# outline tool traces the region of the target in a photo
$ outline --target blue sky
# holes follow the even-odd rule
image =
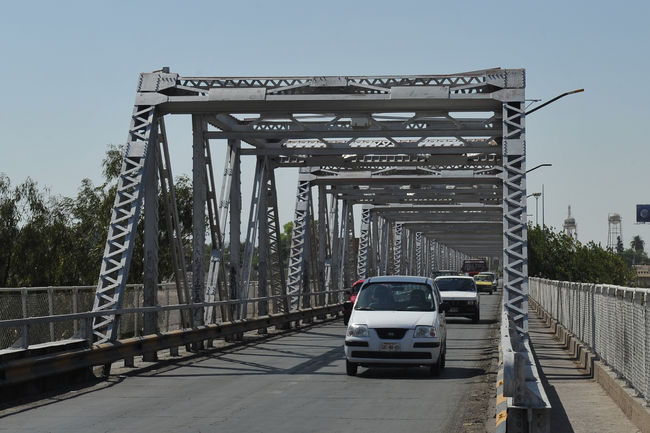
[[[182,75],[363,75],[452,73],[494,67],[527,68],[527,98],[547,100],[567,90],[586,88],[584,93],[564,98],[527,118],[527,155],[529,168],[540,163],[554,164],[528,174],[528,193],[545,190],[545,223],[560,228],[570,203],[581,241],[607,242],[607,213],[621,213],[626,244],[637,233],[650,242],[650,226],[634,225],[635,203],[650,203],[650,192],[645,176],[650,158],[649,140],[644,128],[650,119],[650,86],[644,74],[650,69],[650,7],[648,2],[554,1],[363,2],[359,1],[298,2],[282,1],[252,2],[42,2],[5,3],[0,18],[0,73],[4,84],[0,106],[0,168],[16,185],[29,176],[56,194],[74,196],[82,178],[101,182],[100,164],[108,144],[125,142],[138,74],[165,66]],[[178,117],[167,121],[175,175],[191,172],[191,130],[189,118]],[[293,194],[287,194],[280,213],[282,224],[292,218]],[[284,171],[279,177],[283,190],[295,190],[296,173]],[[217,173],[221,171],[222,151],[216,143],[212,152]],[[534,198],[528,202],[529,213],[535,214]],[[250,189],[244,184],[244,203]]]

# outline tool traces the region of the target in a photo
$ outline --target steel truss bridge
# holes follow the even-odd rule
[[[158,250],[158,196],[162,197],[174,266],[179,302],[190,304],[249,298],[254,250],[259,249],[258,296],[290,295],[287,301],[262,305],[260,313],[296,310],[313,301],[306,294],[320,292],[331,297],[358,278],[391,273],[428,275],[434,268],[458,268],[462,259],[471,256],[501,257],[504,271],[504,308],[518,333],[527,334],[527,305],[525,143],[525,71],[521,69],[490,69],[450,75],[282,77],[185,77],[165,69],[140,75],[93,311],[107,315],[95,317],[92,333],[98,343],[116,340],[123,298],[140,215],[144,212],[144,306],[155,304]],[[192,116],[193,194],[193,250],[191,267],[184,262],[164,117],[178,114]],[[281,257],[275,168],[299,167],[290,257]],[[242,236],[241,158],[257,159],[246,229]],[[218,198],[211,155],[214,140],[225,140],[226,162]],[[182,323],[188,326],[214,323],[217,311],[209,306],[185,312]],[[244,319],[248,313],[245,301],[222,311],[222,318]],[[352,206],[361,205],[361,228],[356,245]],[[206,217],[209,223],[211,258],[205,261]],[[155,314],[145,319],[145,332],[155,333]],[[192,281],[186,281],[185,269],[192,269]]]
[[[459,269],[463,258],[485,256],[499,259],[503,269],[503,301],[498,402],[507,402],[507,414],[497,405],[497,426],[521,429],[528,423],[546,427],[549,406],[534,365],[528,338],[528,294],[526,216],[525,73],[523,69],[489,69],[451,75],[283,77],[184,77],[165,68],[140,75],[92,312],[1,321],[3,327],[23,327],[21,347],[28,349],[29,326],[49,322],[51,335],[55,321],[82,320],[85,341],[95,344],[41,358],[11,361],[1,374],[0,382],[15,383],[48,374],[55,365],[66,371],[91,365],[104,365],[142,353],[147,361],[156,361],[156,351],[191,343],[199,346],[216,338],[241,339],[242,332],[321,318],[341,310],[341,292],[358,278],[389,274],[431,275],[432,269]],[[164,117],[191,114],[193,170],[193,245],[190,265],[185,259]],[[275,176],[276,168],[298,168],[294,217],[289,257],[283,257],[278,207],[279,190]],[[143,306],[125,308],[126,287],[140,219],[144,225]],[[178,305],[157,306],[159,279],[157,274],[159,250],[168,247],[173,264]],[[242,158],[256,159],[248,217],[242,234]],[[122,315],[144,313],[144,338],[119,339]],[[180,330],[164,332],[158,329],[158,313],[179,310]],[[218,145],[226,155],[221,184],[216,183],[212,155]],[[170,245],[158,245],[159,225],[166,224]],[[164,210],[164,221],[158,221],[159,199]],[[205,239],[210,243],[210,260],[205,259]],[[254,255],[258,260],[255,276]]]

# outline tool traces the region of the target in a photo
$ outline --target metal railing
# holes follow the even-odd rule
[[[177,356],[179,347],[184,346],[193,350],[211,346],[214,340],[222,338],[242,339],[245,332],[254,331],[265,334],[270,326],[287,330],[292,323],[310,323],[315,319],[325,319],[336,316],[344,305],[338,301],[341,290],[331,291],[305,293],[301,295],[304,301],[301,308],[282,312],[258,315],[259,311],[277,310],[274,308],[259,308],[265,304],[279,305],[289,303],[296,295],[257,297],[240,300],[164,305],[148,307],[123,308],[119,310],[91,311],[48,315],[0,320],[0,335],[4,341],[14,341],[10,349],[0,350],[0,388],[48,376],[53,376],[94,366],[104,366],[104,374],[108,374],[112,362],[124,360],[126,365],[133,366],[133,358],[138,355],[154,355],[161,350],[169,349],[172,356]],[[92,324],[94,317],[109,315],[122,315],[122,323],[133,323],[131,335],[113,342],[101,343],[93,342]],[[194,310],[212,307],[214,312],[231,312],[233,305],[240,309],[245,305],[251,305],[249,317],[228,321],[218,316],[214,322],[181,329],[180,314],[182,310]],[[71,288],[66,292],[65,288],[36,288],[32,289],[4,290],[0,296],[19,293],[20,308],[4,308],[15,316],[29,311],[24,305],[28,305],[34,296],[47,299],[48,312],[56,312],[57,300],[57,289],[73,298],[68,301],[72,302],[79,288]],[[159,319],[173,313],[178,319],[176,326],[169,326],[149,335],[142,335],[143,314],[157,313]],[[29,340],[35,335],[48,342],[44,346]],[[141,286],[132,286],[134,300],[138,298]]]
[[[626,381],[646,403],[650,405],[650,305],[650,290],[617,286],[556,281],[536,278],[529,278],[530,297],[544,309],[568,331],[585,344],[606,364],[614,370],[620,378]]]
[[[97,316],[105,316],[109,314],[117,314],[122,316],[119,333],[119,339],[143,336],[144,313],[158,312],[158,332],[167,332],[181,329],[181,310],[249,304],[249,317],[257,317],[260,304],[273,302],[289,297],[288,295],[257,297],[257,282],[251,282],[251,299],[185,304],[178,304],[175,283],[160,284],[158,291],[158,305],[154,307],[143,307],[143,285],[128,285],[122,310],[91,312],[96,288],[92,286],[22,288],[0,288],[0,350],[25,348],[39,344],[67,340],[74,337],[89,339],[87,322]],[[341,291],[309,292],[310,305],[321,306],[326,298],[335,304]],[[215,323],[226,322],[226,318],[221,316],[221,308],[215,308],[216,319]]]

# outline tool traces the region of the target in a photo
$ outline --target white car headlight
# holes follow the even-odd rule
[[[416,326],[414,333],[414,338],[436,337],[436,328],[432,326]]]
[[[347,334],[348,336],[359,337],[368,337],[368,329],[367,325],[363,324],[350,324],[347,329]]]

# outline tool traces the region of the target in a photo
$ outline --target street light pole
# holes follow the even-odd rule
[[[532,193],[528,195],[527,194],[527,198],[531,197],[531,196],[535,197],[536,201],[536,205],[535,222],[536,225],[540,225],[538,223],[538,200],[541,194],[542,193],[537,192],[536,193]]]
[[[542,199],[542,226],[543,228],[545,224],[544,215],[545,211],[544,202],[544,186],[542,183],[542,193],[538,193],[530,194],[535,196],[536,200],[536,225],[538,225],[537,210],[537,201],[539,196],[541,195]],[[542,163],[530,169],[526,170],[525,174],[526,173],[528,173],[541,167],[549,167],[553,165],[550,163]],[[553,101],[549,101],[549,103],[551,102]]]
[[[545,210],[544,191],[544,184],[542,184],[542,194],[541,192],[542,200],[542,227],[545,227],[545,218],[544,220],[545,214]]]

